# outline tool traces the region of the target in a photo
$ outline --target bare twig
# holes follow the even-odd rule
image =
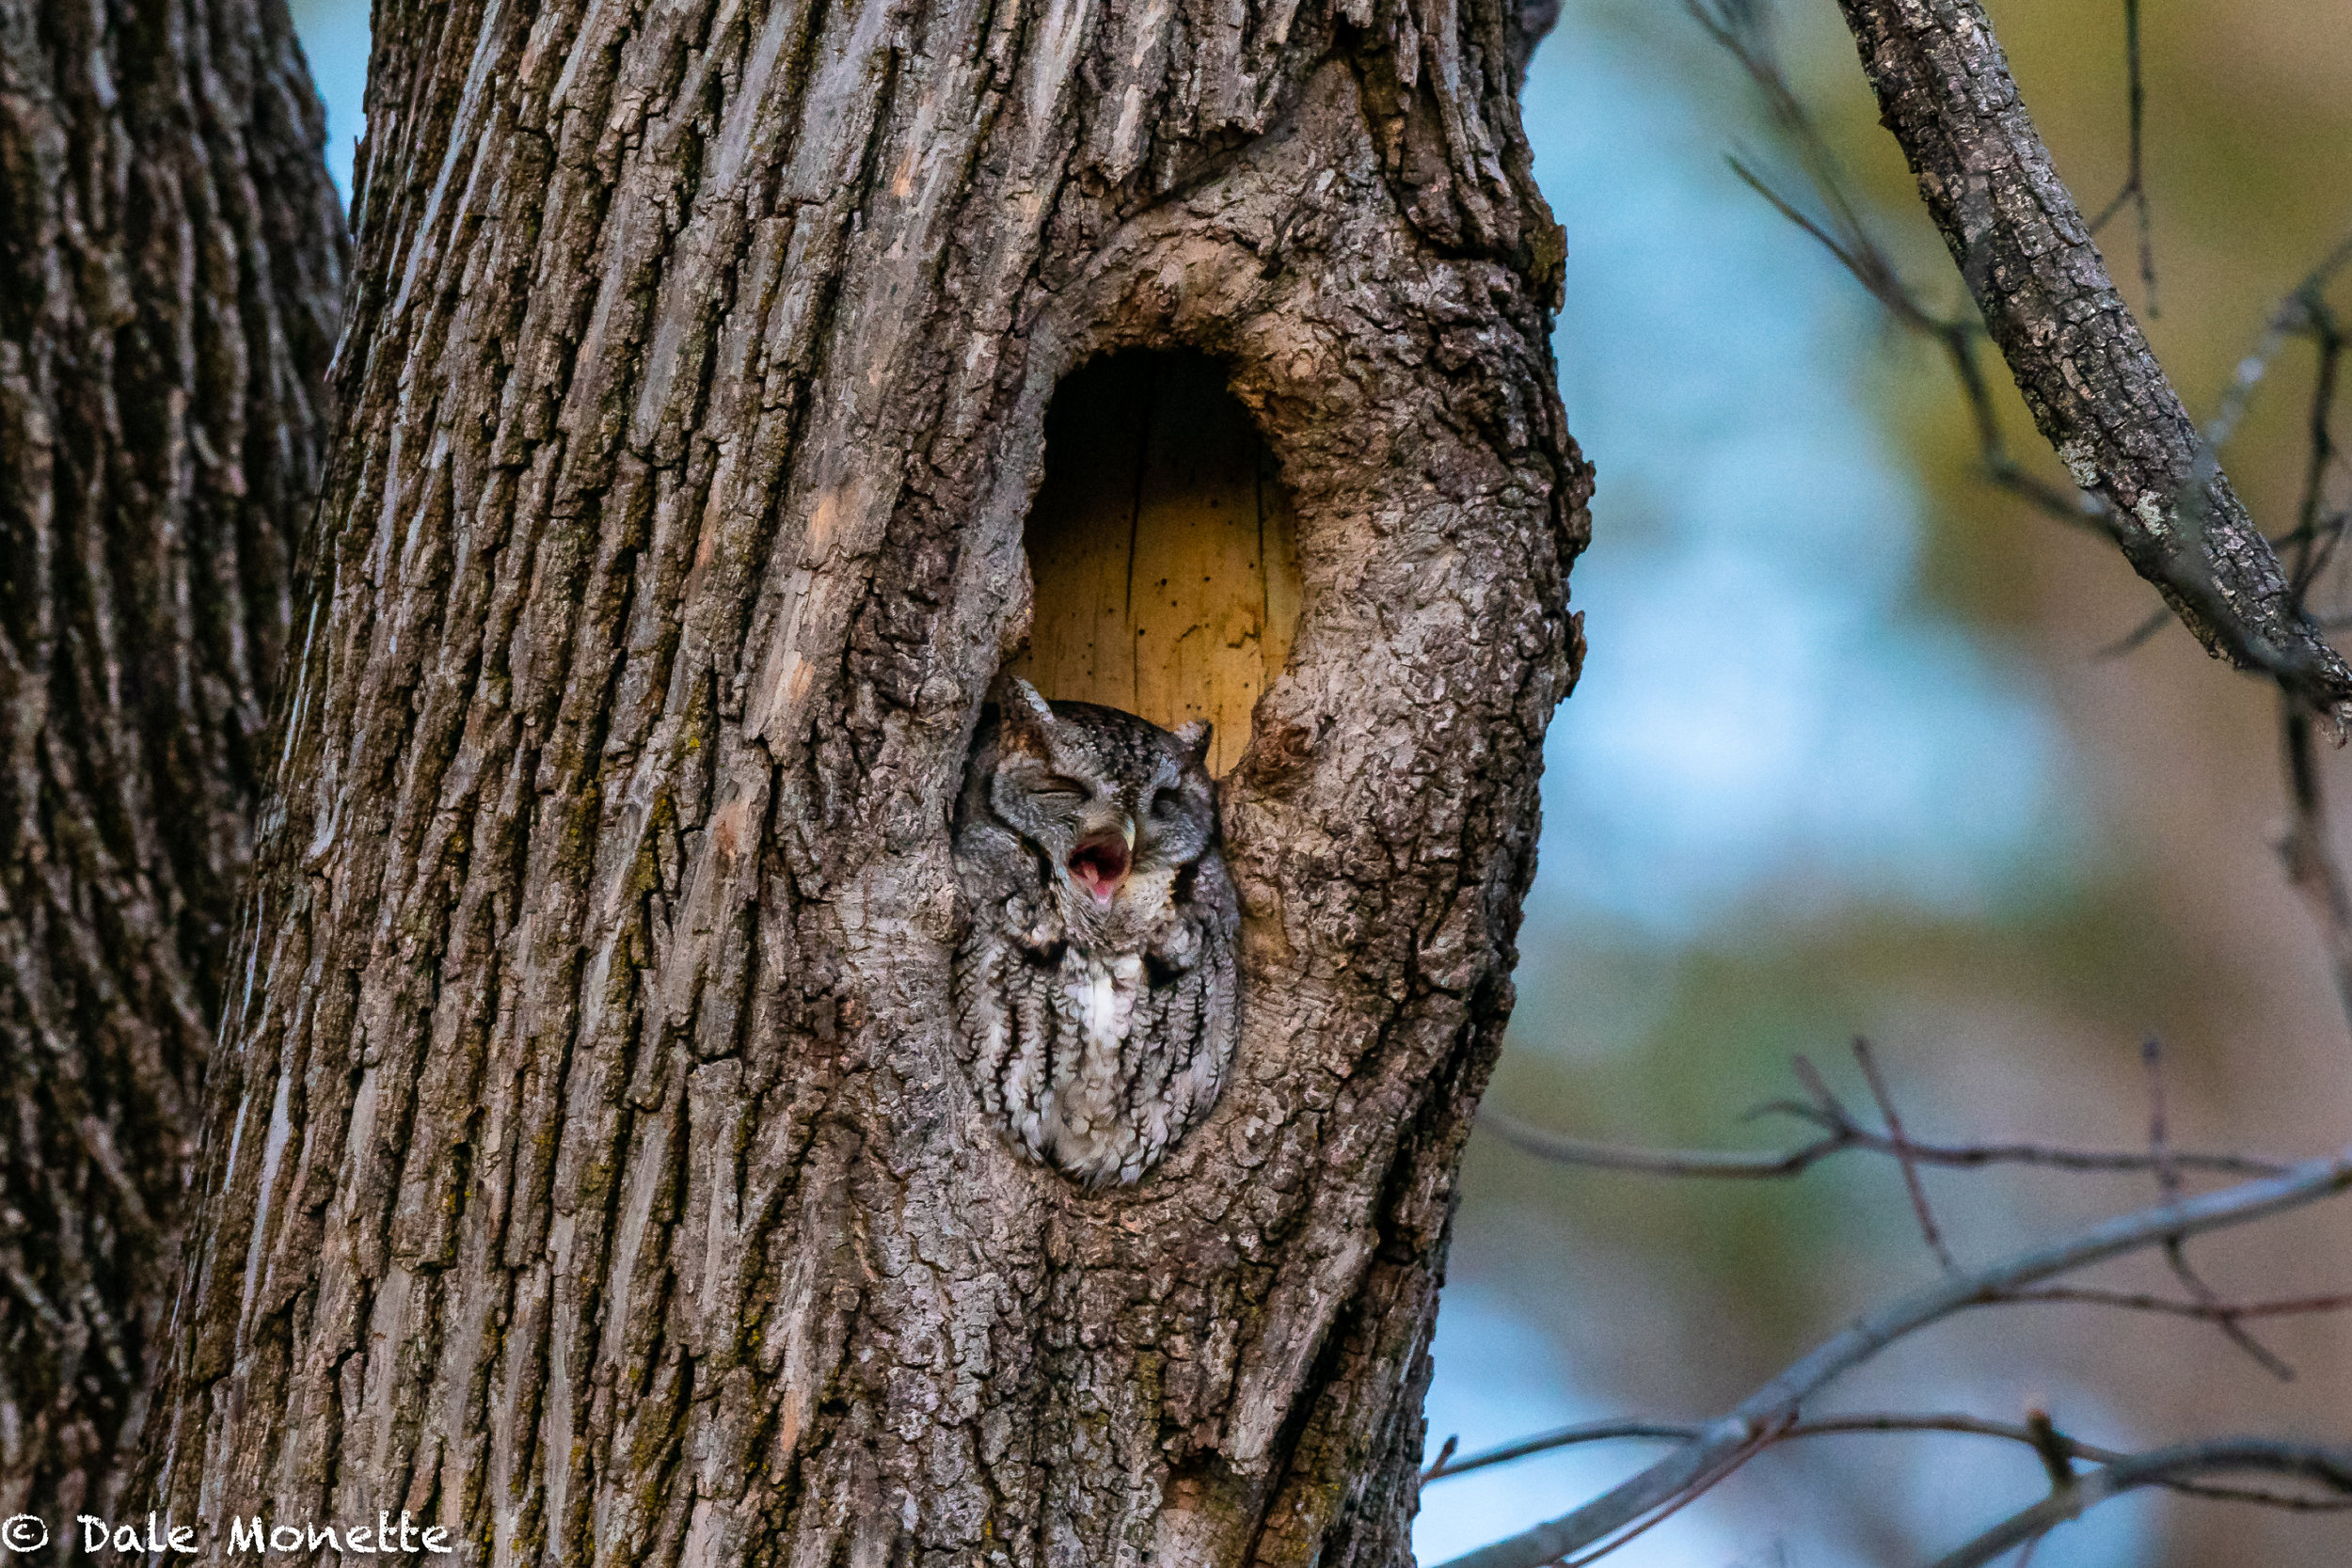
[[[2242,1303],[2191,1300],[2184,1302],[2151,1294],[2084,1287],[2049,1287],[2015,1293],[2011,1301],[2077,1304],[2173,1316],[2212,1323],[2233,1323],[2280,1317],[2325,1313],[2352,1309],[2352,1292],[2327,1294]]]
[[[1454,1460],[1451,1439],[1437,1460],[1420,1477],[1424,1484],[1560,1449],[1605,1441],[1642,1440],[1685,1442],[1700,1434],[1701,1428],[1696,1424],[1633,1420],[1608,1420],[1576,1424],[1541,1433]]]
[[[2083,1173],[2144,1173],[2160,1168],[2239,1177],[2277,1176],[2291,1167],[2286,1162],[2241,1153],[2177,1151],[2165,1140],[2160,1150],[2098,1150],[2024,1143],[1937,1144],[1916,1141],[1890,1121],[1891,1136],[1867,1128],[1844,1106],[1808,1059],[1799,1054],[1790,1065],[1807,1097],[1804,1101],[1777,1101],[1755,1108],[1749,1117],[1779,1114],[1821,1129],[1819,1139],[1781,1151],[1734,1151],[1638,1148],[1582,1139],[1530,1126],[1489,1107],[1481,1110],[1479,1124],[1523,1151],[1558,1164],[1657,1176],[1745,1180],[1793,1178],[1834,1155],[1853,1149],[1945,1168],[1978,1169],[1999,1165],[2022,1165]]]
[[[2316,348],[2312,392],[2306,419],[2307,449],[2305,482],[2292,540],[2297,551],[2290,584],[2300,601],[2328,562],[2343,534],[2342,527],[2324,528],[2322,514],[2327,478],[2338,453],[2332,436],[2332,416],[2346,338],[2344,328],[2316,289],[2301,296],[2306,329]]]
[[[2169,1147],[2168,1105],[2162,1069],[2161,1040],[2153,1035],[2142,1043],[2142,1061],[2148,1084],[2150,1104],[2149,1145],[2159,1195],[2167,1201],[2176,1201],[2184,1188],[2179,1167]]]
[[[2169,608],[2153,612],[2130,631],[2095,650],[2092,657],[2099,660],[2109,660],[2136,652],[2175,619]]]
[[[2293,1380],[2293,1370],[2283,1360],[2249,1335],[2199,1274],[2188,1264],[2181,1236],[2167,1237],[2163,1250],[2169,1267],[2207,1318],[2232,1343],[2280,1381]],[[2152,1036],[2143,1044],[2142,1056],[2147,1077],[2150,1101],[2150,1147],[2160,1196],[2167,1204],[2179,1201],[2184,1183],[2169,1148],[2167,1102],[2160,1040]]]
[[[1779,1432],[1792,1422],[1803,1403],[1834,1380],[1919,1329],[1973,1306],[2000,1301],[2061,1275],[2182,1237],[2248,1223],[2337,1195],[2352,1185],[2352,1148],[2332,1156],[2297,1164],[2283,1174],[2112,1219],[2059,1242],[1978,1270],[1955,1273],[1856,1322],[1826,1341],[1668,1455],[1620,1485],[1573,1512],[1455,1560],[1448,1568],[1532,1568],[1607,1541],[1708,1483],[1726,1463],[1752,1450],[1759,1436]]]
[[[2058,1431],[2046,1412],[2036,1406],[2028,1410],[2026,1429],[2029,1439],[2054,1489],[2072,1484],[2074,1475],[2073,1448]]]
[[[2143,144],[2145,97],[2140,38],[2138,0],[2124,0],[2125,41],[2128,104],[2128,168],[2125,182],[2111,202],[2090,226],[2095,236],[2127,203],[2137,208],[2139,262],[2151,319],[2158,316],[2151,207],[2146,186]]]
[[[1872,1051],[1866,1038],[1856,1037],[1852,1052],[1886,1124],[1888,1139],[1892,1145],[1925,1243],[1946,1272],[1956,1270],[1957,1264],[1942,1236],[1918,1171],[1916,1156],[1908,1142],[1891,1095],[1880,1072]]]
[[[1785,1434],[1785,1440],[1836,1434],[1886,1433],[1955,1433],[1979,1435],[2026,1444],[2040,1442],[2031,1427],[1985,1419],[1964,1415],[1924,1416],[1865,1414],[1816,1418],[1801,1422]],[[2318,1498],[2260,1488],[2226,1485],[2184,1479],[2169,1479],[2158,1483],[2171,1491],[2209,1499],[2246,1502],[2290,1512],[2339,1512],[2352,1509],[2352,1499]],[[2129,1457],[2125,1451],[2100,1447],[2059,1433],[2053,1434],[2071,1458],[2092,1464],[2110,1464]]]
[[[2325,943],[2340,1004],[2348,1022],[2352,1022],[2352,888],[2330,840],[2312,717],[2290,702],[2281,705],[2281,740],[2291,815],[2280,849],[2290,883],[2304,901]],[[2314,341],[2317,352],[2311,405],[2307,416],[2308,458],[2296,531],[2290,535],[2295,552],[2291,583],[2300,604],[2342,541],[2349,514],[2323,514],[2328,474],[2337,453],[2332,436],[2332,417],[2346,334],[2321,296],[2321,285],[2331,270],[2352,255],[2350,239],[2273,315],[2273,330],[2283,337],[2293,320]]]
[[[1740,1445],[1676,1497],[1605,1544],[1572,1558],[1564,1551],[1556,1560],[1559,1568],[1583,1568],[1611,1554],[1689,1506],[1785,1434],[1795,1419],[1793,1413],[1773,1429],[1756,1433],[1747,1443]]]
[[[1646,1149],[1578,1139],[1535,1128],[1490,1109],[1481,1109],[1478,1124],[1523,1151],[1559,1164],[1647,1175],[1749,1180],[1792,1177],[1831,1155],[1864,1146],[1840,1136],[1828,1137],[1787,1152]]]
[[[1562,1164],[1661,1176],[1751,1180],[1792,1177],[1836,1154],[1855,1150],[1893,1155],[1893,1141],[1862,1129],[1840,1130],[1787,1152],[1649,1149],[1581,1139],[1533,1127],[1494,1110],[1481,1110],[1479,1124],[1523,1151]],[[2012,1164],[2081,1172],[2133,1173],[2151,1169],[2150,1156],[2133,1151],[2079,1149],[2024,1144],[1943,1145],[1910,1142],[1910,1155],[1918,1163],[1948,1168],[1972,1169]],[[2288,1164],[2253,1156],[2213,1153],[2182,1153],[2175,1160],[2185,1167],[2235,1176],[2277,1174]]]
[[[2275,309],[2257,345],[2240,360],[2235,376],[2217,412],[2204,429],[2205,443],[2217,451],[2227,444],[2244,415],[2253,392],[2286,342],[2304,329],[2310,302],[2317,300],[2336,273],[2352,261],[2352,233],[2347,233]]]
[[[1454,1460],[1449,1445],[1421,1479],[1426,1484],[1560,1449],[1606,1441],[1688,1441],[1703,1433],[1700,1424],[1635,1420],[1613,1420],[1584,1423],[1540,1433]],[[1778,1441],[1788,1442],[1826,1436],[1891,1433],[1977,1435],[2031,1446],[2042,1441],[2030,1426],[1987,1419],[1963,1414],[1853,1413],[1802,1420],[1785,1430]],[[2268,1490],[2179,1480],[2162,1482],[2170,1490],[2207,1498],[2249,1502],[2293,1512],[2332,1512],[2352,1509],[2352,1500],[2316,1498]],[[2071,1459],[2092,1464],[2108,1464],[2129,1457],[2125,1451],[2100,1447],[2053,1430],[2051,1435]],[[2033,1299],[2029,1292],[2016,1299]]]
[[[2308,1480],[2352,1496],[2352,1452],[2315,1446],[2256,1438],[2238,1437],[2199,1442],[2120,1459],[2057,1490],[2037,1504],[2015,1514],[1939,1560],[1934,1568],[1979,1568],[2100,1503],[2139,1488],[2208,1474],[2259,1470]]]
[[[2069,1445],[2059,1435],[2046,1412],[2037,1407],[2028,1410],[2026,1426],[2029,1438],[2042,1465],[2053,1496],[2069,1493],[2074,1488],[2076,1473]],[[2017,1568],[2029,1568],[2046,1536],[2046,1530],[2029,1534],[2018,1558]]]
[[[2308,712],[2282,703],[2281,729],[2291,812],[2288,830],[2279,846],[2290,882],[2306,904],[2324,942],[2340,1004],[2347,1020],[2352,1020],[2352,890],[2329,840],[2316,751],[2314,725]]]

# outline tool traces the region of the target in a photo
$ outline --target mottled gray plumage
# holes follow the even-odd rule
[[[1025,682],[1012,680],[1002,706],[984,715],[955,821],[954,856],[971,926],[956,955],[954,980],[959,1041],[984,1109],[1020,1148],[1091,1186],[1134,1181],[1214,1105],[1232,1053],[1238,1024],[1235,959],[1238,903],[1218,847],[1214,788],[1203,766],[1209,726],[1195,722],[1171,733],[1126,712],[1084,703],[1047,704]]]

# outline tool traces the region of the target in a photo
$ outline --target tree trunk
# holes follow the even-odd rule
[[[1404,1563],[1456,1158],[1503,1024],[1544,730],[1575,669],[1564,574],[1584,537],[1588,478],[1564,428],[1547,339],[1562,242],[1530,180],[1515,99],[1523,40],[1497,0],[1350,0],[1346,9],[948,0],[551,0],[530,15],[494,0],[378,3],[340,449],[230,1022],[206,1102],[201,1241],[190,1250],[173,1385],[148,1430],[159,1497],[225,1550],[230,1517],[300,1527],[413,1511],[493,1563]],[[1301,592],[1293,643],[1221,794],[1225,845],[1244,907],[1242,1040],[1220,1106],[1138,1184],[1090,1194],[1015,1152],[976,1111],[947,1006],[957,920],[947,823],[984,692],[1055,603],[1033,603],[1023,537],[1060,378],[1114,349],[1210,355],[1258,423],[1295,509]]]
[[[223,962],[248,862],[272,704],[294,591],[295,542],[318,499],[327,428],[325,385],[346,262],[341,210],[323,166],[324,120],[281,0],[0,0],[0,1513],[105,1508],[148,1397],[195,1142],[197,1080],[221,1008]]]

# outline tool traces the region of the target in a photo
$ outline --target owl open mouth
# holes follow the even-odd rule
[[[1106,835],[1081,842],[1072,853],[1067,863],[1072,879],[1099,905],[1108,907],[1127,876],[1132,863],[1129,847],[1120,835]]]

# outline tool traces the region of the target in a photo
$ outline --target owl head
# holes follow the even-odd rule
[[[1178,875],[1209,848],[1215,836],[1215,795],[1204,763],[1211,732],[1207,721],[1193,721],[1170,732],[1124,711],[1081,702],[1046,703],[1027,682],[1013,677],[1003,684],[993,736],[983,735],[971,783],[990,816],[1019,836],[1045,864],[1047,879],[1066,916],[1084,928],[1150,924],[1167,908]]]

